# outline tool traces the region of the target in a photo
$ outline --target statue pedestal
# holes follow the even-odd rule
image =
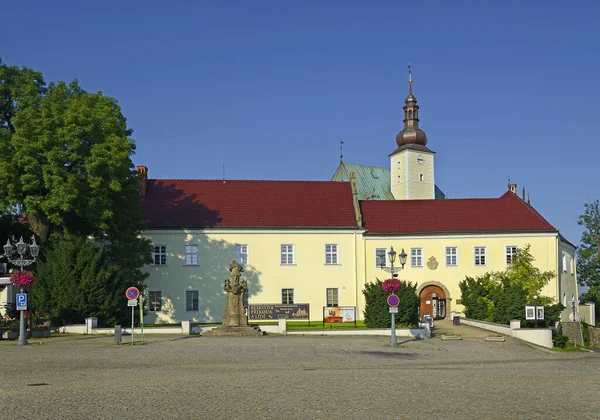
[[[248,326],[228,326],[222,325],[209,331],[203,332],[201,336],[261,336],[267,334],[259,329]]]

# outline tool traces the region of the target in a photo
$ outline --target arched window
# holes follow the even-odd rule
[[[413,112],[414,111],[410,110],[408,112],[408,119],[412,119],[413,117]]]

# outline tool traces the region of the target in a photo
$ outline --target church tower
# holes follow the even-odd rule
[[[412,91],[412,73],[409,65],[409,93],[405,100],[403,128],[396,137],[397,149],[390,155],[391,169],[391,191],[393,196],[397,200],[435,199],[434,156],[435,152],[426,147],[427,137],[424,131],[419,128],[419,108],[417,100]]]

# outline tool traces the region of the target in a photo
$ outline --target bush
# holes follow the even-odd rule
[[[555,334],[553,338],[554,344],[555,347],[564,348],[566,348],[568,340],[568,337],[564,335],[560,334]]]
[[[390,327],[391,317],[388,309],[387,298],[390,295],[382,290],[382,281],[378,279],[373,283],[368,283],[362,291],[365,298],[364,323],[367,328],[385,328]],[[419,320],[418,315],[420,299],[416,292],[416,285],[406,281],[401,281],[402,286],[398,292],[396,292],[400,299],[398,310],[395,318],[396,326],[417,326]]]

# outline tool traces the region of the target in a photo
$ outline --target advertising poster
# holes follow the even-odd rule
[[[338,307],[323,307],[323,323],[349,322],[356,322],[356,308],[347,306],[340,306]]]

